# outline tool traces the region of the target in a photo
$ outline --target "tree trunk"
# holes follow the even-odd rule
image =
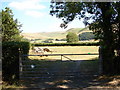
[[[112,28],[111,22],[110,22],[112,15],[113,14],[109,13],[110,6],[110,2],[108,3],[104,3],[104,6],[102,2],[101,6],[102,18],[103,22],[102,20],[102,25],[103,29],[102,27],[104,33],[103,38],[103,42],[102,47],[104,48],[101,49],[102,55],[102,61],[103,59],[102,64],[103,70],[103,74],[109,74],[113,73],[114,69],[114,65],[113,61],[114,57],[114,52],[113,41],[114,43]]]

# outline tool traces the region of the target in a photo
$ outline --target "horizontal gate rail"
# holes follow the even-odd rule
[[[28,56],[61,56],[61,61],[62,59],[62,57],[64,57],[70,60],[72,60],[68,57],[66,56],[71,55],[69,56],[74,55],[99,55],[99,53],[85,53],[81,54],[47,54],[35,55],[22,55],[23,57]]]
[[[27,79],[39,79],[37,78],[42,79],[43,78],[44,80],[44,78],[48,79],[49,78],[61,77],[64,78],[62,77],[72,78],[77,78],[78,80],[78,77],[86,77],[84,76],[94,77],[92,76],[97,77],[99,75],[95,74],[97,75],[93,74],[81,74],[77,75],[54,75],[56,76],[52,75],[46,76],[42,77],[44,76],[40,76],[32,77],[34,76],[24,77],[26,76],[20,78]],[[68,76],[69,76],[70,77],[68,77]]]
[[[24,56],[58,56],[71,55],[99,55],[99,53],[84,53],[86,54],[82,53],[84,54],[48,54],[36,55],[21,55]]]

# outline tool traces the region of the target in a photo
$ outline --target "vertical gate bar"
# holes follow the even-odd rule
[[[22,71],[22,56],[20,50],[19,52],[19,79],[21,79]]]
[[[64,55],[61,55],[61,59],[62,61],[62,56]]]

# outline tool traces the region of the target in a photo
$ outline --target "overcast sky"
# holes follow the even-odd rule
[[[68,28],[65,29],[61,28],[60,27],[61,22],[62,24],[62,20],[57,18],[54,16],[52,16],[49,14],[50,10],[50,1],[48,0],[47,1],[41,0],[10,0],[9,2],[4,0],[3,1],[5,2],[2,2],[2,9],[6,8],[4,7],[10,7],[8,8],[12,9],[14,16],[15,19],[19,19],[17,20],[22,24],[22,28],[20,28],[24,31],[22,32],[47,32],[60,31],[64,31],[71,28],[83,28],[85,27],[81,20],[75,20],[69,24],[68,23]]]

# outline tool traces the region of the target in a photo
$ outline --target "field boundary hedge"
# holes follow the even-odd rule
[[[10,84],[14,83],[16,80],[19,80],[19,57],[20,53],[24,54],[28,54],[30,46],[30,44],[31,43],[27,42],[22,41],[24,42],[15,42],[11,41],[13,42],[3,42],[2,45],[2,80],[8,82]]]
[[[101,44],[98,42],[86,42],[84,43],[37,43],[31,44],[34,46],[99,46]]]

